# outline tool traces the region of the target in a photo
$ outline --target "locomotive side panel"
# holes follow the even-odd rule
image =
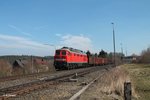
[[[83,66],[87,66],[88,62],[87,55],[83,53],[77,52],[73,52],[67,49],[59,49],[58,51],[57,49],[54,57],[54,65],[56,69],[72,68],[80,67]]]

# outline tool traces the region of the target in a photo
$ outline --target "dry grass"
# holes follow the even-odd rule
[[[13,67],[13,61],[11,64],[8,59],[4,60],[6,59],[0,59],[0,77],[10,76],[21,75],[29,74],[34,73],[47,72],[51,72],[51,73],[55,72],[55,67],[54,69],[53,63],[54,61],[53,60],[49,60],[47,64],[38,64],[34,62],[33,61],[33,65],[31,64],[31,60],[29,59],[25,60],[28,62],[23,64],[24,65],[23,69],[22,67]]]
[[[102,84],[101,89],[102,92],[107,94],[109,95],[113,94],[117,95],[121,97],[121,99],[123,99],[124,93],[124,82],[129,82],[131,81],[127,71],[123,70],[120,66],[115,68],[114,68],[104,74],[102,78],[101,76],[102,83],[101,81]],[[137,97],[133,87],[132,86],[133,90],[132,88],[132,93],[134,97]]]
[[[34,69],[35,71],[33,72],[39,72],[37,73],[42,72],[49,72],[47,71],[51,72],[55,72],[55,67],[53,65],[53,60],[49,60],[51,61],[48,61],[48,63],[44,65],[40,64],[42,65],[36,64],[34,62]]]
[[[150,98],[150,64],[129,64],[122,66],[124,69],[128,71],[132,81],[132,83],[135,87],[135,91],[137,92],[139,97],[138,100],[149,100]]]
[[[0,77],[10,76],[12,72],[12,67],[11,66],[7,61],[0,59]]]
[[[50,72],[55,72],[56,71],[54,65],[53,66],[54,60],[49,60],[48,63],[48,67]]]
[[[18,75],[29,74],[34,73],[49,72],[55,72],[55,69],[53,65],[53,61],[49,61],[48,64],[38,64],[34,62],[33,61],[33,65],[31,65],[31,61],[29,60],[28,59],[27,63],[25,63],[23,68],[14,68],[13,71],[13,75]]]

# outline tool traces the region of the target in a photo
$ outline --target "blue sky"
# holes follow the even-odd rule
[[[90,50],[93,52],[97,52],[103,49],[108,52],[113,52],[112,33],[112,27],[111,22],[114,22],[115,26],[116,44],[116,51],[119,52],[121,51],[121,42],[124,52],[127,50],[128,55],[135,53],[136,54],[140,54],[142,50],[150,46],[150,11],[149,0],[0,0],[0,55],[13,55],[18,54],[37,55],[41,56],[50,55],[54,55],[54,50],[63,46],[68,46],[84,50]],[[48,44],[50,45],[43,45]]]

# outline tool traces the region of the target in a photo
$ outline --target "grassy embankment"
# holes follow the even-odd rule
[[[0,59],[0,77],[10,76],[12,71],[11,66],[7,61]]]
[[[130,80],[130,78],[127,71],[126,71],[119,66],[118,66],[116,67],[115,67],[105,73],[104,74],[100,79],[100,86],[98,87],[102,87],[100,89],[102,93],[106,94],[106,96],[107,94],[106,98],[102,98],[105,100],[110,100],[110,98],[107,98],[107,96],[109,97],[112,96],[112,98],[119,100],[123,100],[124,96],[123,98],[124,94],[124,82],[129,82]]]
[[[132,87],[133,85],[138,96],[138,100],[150,100],[150,64],[125,64],[127,65],[123,65],[122,68],[124,68],[127,72],[128,70],[132,83]]]

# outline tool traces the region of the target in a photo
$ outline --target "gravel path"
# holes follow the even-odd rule
[[[40,90],[35,91],[30,93],[31,94],[24,94],[24,95],[13,98],[8,99],[11,100],[67,100],[73,95],[77,92],[84,86],[83,83],[88,83],[92,81],[96,77],[101,74],[103,70],[99,70],[95,72],[92,72],[92,73],[76,78],[79,80],[76,82],[60,82],[60,83],[56,85],[52,85],[48,88]],[[82,100],[84,100],[83,98]]]
[[[54,72],[49,73],[41,74],[30,77],[19,78],[19,79],[9,81],[1,82],[0,83],[0,89],[13,86],[16,85],[17,85],[30,82],[42,79],[43,78],[49,78],[53,77],[58,76],[65,73],[76,72],[80,70],[85,70],[83,68],[81,69],[77,69],[66,71],[67,70]],[[88,67],[87,69],[89,69]]]
[[[127,76],[127,74],[125,74],[123,70],[118,67],[119,68],[115,67],[117,68],[114,68],[110,70],[105,73],[93,84],[76,100],[124,100],[123,98],[123,94],[122,92],[125,80],[129,80]]]

